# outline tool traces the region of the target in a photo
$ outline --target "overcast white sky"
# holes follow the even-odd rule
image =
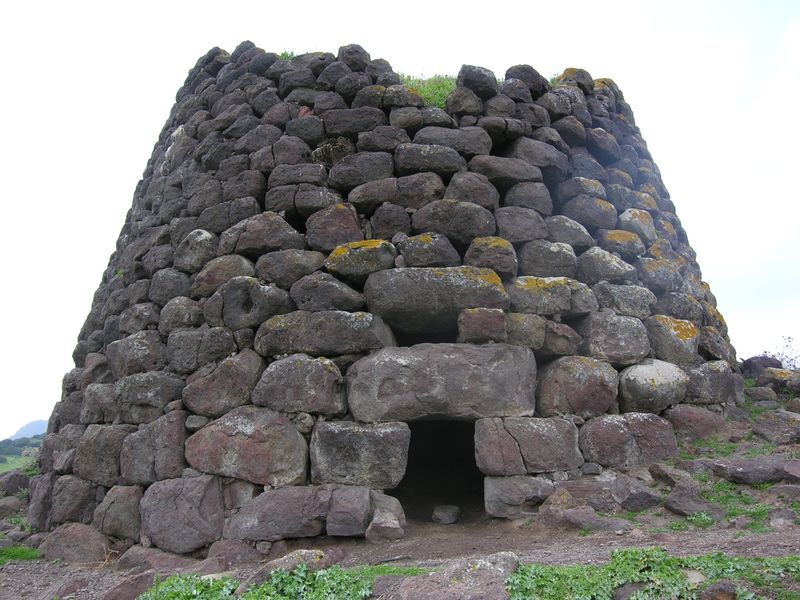
[[[313,2],[139,1],[135,2],[6,2],[0,12],[2,155],[4,235],[0,236],[2,335],[0,350],[0,440],[28,421],[47,417],[60,394],[61,375],[71,368],[71,352],[147,160],[187,72],[201,55],[215,45],[231,51],[245,38],[268,51],[331,51],[354,41],[407,74],[456,74],[463,62],[488,67],[500,77],[510,65],[528,62],[548,77],[570,66],[586,68],[594,77],[612,77],[622,88],[676,205],[706,278],[718,299],[740,358],[781,346],[783,335],[800,339],[800,271],[797,248],[800,189],[795,179],[800,163],[797,142],[800,138],[800,3],[793,1],[537,2]]]

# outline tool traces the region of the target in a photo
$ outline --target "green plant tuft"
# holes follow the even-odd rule
[[[447,96],[456,88],[456,80],[454,77],[445,75],[435,75],[428,78],[424,78],[407,75],[401,75],[402,81],[406,88],[420,95],[424,101],[426,105],[444,109]]]
[[[0,566],[12,560],[26,561],[39,559],[41,555],[37,549],[24,546],[14,545],[3,548],[0,548]]]
[[[698,512],[687,517],[686,520],[693,525],[697,527],[705,529],[710,527],[714,525],[715,523],[714,519],[711,516],[704,512]]]

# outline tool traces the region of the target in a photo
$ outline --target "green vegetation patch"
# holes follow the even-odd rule
[[[456,88],[456,78],[452,76],[442,75],[437,75],[427,78],[423,78],[406,75],[401,75],[403,84],[410,90],[419,94],[428,106],[433,106],[444,109],[447,96]]]
[[[0,548],[0,565],[16,560],[23,561],[35,560],[41,557],[40,553],[37,549],[24,546],[13,545],[5,548]]]
[[[272,573],[267,581],[257,586],[253,586],[239,597],[245,600],[359,600],[370,596],[375,578],[382,575],[413,576],[429,573],[429,569],[414,567],[401,567],[385,565],[363,566],[347,569],[336,566],[326,569],[312,572],[303,564],[291,571],[279,570]],[[240,583],[231,577],[212,580],[194,575],[173,575],[162,581],[157,579],[154,586],[136,600],[214,600],[231,598]]]
[[[690,460],[697,457],[716,458],[728,457],[734,453],[738,447],[737,443],[723,440],[715,437],[711,437],[706,439],[694,440],[690,443],[690,449],[685,449],[680,452],[680,457],[685,460]]]
[[[194,574],[174,575],[162,580],[156,577],[154,586],[139,596],[136,600],[192,600],[196,599],[211,600],[230,598],[240,583],[234,579],[226,577],[217,579],[203,578]]]
[[[730,557],[720,553],[689,557],[672,557],[660,548],[618,550],[611,553],[610,561],[602,565],[577,565],[563,566],[541,565],[521,565],[505,582],[511,600],[526,600],[532,598],[543,600],[604,600],[613,598],[613,590],[627,583],[641,584],[640,590],[628,597],[641,600],[670,598],[679,599],[697,598],[702,589],[721,579],[735,581],[740,587],[737,598],[760,598],[759,593],[768,593],[770,597],[793,597],[789,588],[795,589],[800,581],[800,557],[770,558],[750,558]],[[706,578],[701,584],[689,580],[687,570],[699,571]]]

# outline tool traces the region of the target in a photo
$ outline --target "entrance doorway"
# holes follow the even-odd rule
[[[399,499],[409,520],[428,522],[435,506],[447,504],[456,505],[462,508],[462,521],[474,520],[484,516],[483,483],[483,474],[477,469],[474,452],[474,423],[455,421],[420,421],[409,423],[411,438],[406,473],[400,484],[388,493]]]

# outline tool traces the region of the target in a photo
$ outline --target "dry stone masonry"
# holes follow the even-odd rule
[[[29,521],[41,531],[90,526],[104,547],[153,546],[174,553],[205,553],[212,544],[238,540],[263,550],[278,540],[321,535],[397,539],[418,499],[436,488],[402,488],[417,472],[447,459],[446,473],[475,470],[480,508],[491,516],[513,518],[530,514],[563,482],[644,465],[676,454],[675,430],[718,421],[725,406],[740,402],[743,387],[725,325],[628,104],[615,82],[569,68],[551,84],[529,65],[511,66],[502,81],[485,68],[464,65],[444,110],[426,105],[416,91],[405,87],[390,65],[356,45],[284,59],[245,41],[230,54],[215,47],[192,68],[157,142],[74,351],[75,368],[64,377],[62,398],[53,411],[40,459],[42,474],[33,480]],[[457,515],[458,507],[440,506],[436,513]],[[459,504],[441,494],[437,505]]]

